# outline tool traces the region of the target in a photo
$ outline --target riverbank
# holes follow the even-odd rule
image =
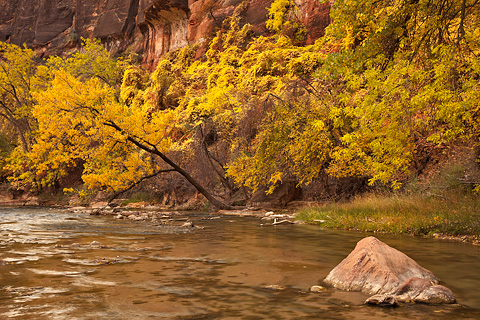
[[[287,207],[280,209],[245,207],[240,207],[234,210],[211,211],[212,215],[256,216],[261,219],[263,225],[272,225],[296,223],[316,224],[329,229],[355,230],[364,232],[398,234],[417,236],[422,236],[459,241],[480,245],[480,197],[467,193],[458,192],[432,196],[428,196],[424,194],[400,193],[370,194],[359,197],[347,202],[334,202],[324,203],[297,201],[289,203]],[[102,202],[93,203],[87,207],[70,207],[65,203],[50,201],[48,206],[66,207],[68,211],[93,215],[110,215],[117,219],[127,219],[156,224],[168,224],[182,221],[181,212],[192,208],[183,206],[174,208],[155,205],[148,202],[136,202],[123,199],[112,203]],[[37,197],[33,196],[23,195],[14,199],[4,196],[2,206],[35,206],[42,205]]]
[[[69,212],[92,215],[112,216],[113,218],[123,220],[143,221],[149,224],[158,225],[170,225],[172,224],[183,227],[197,227],[186,217],[196,212],[195,210],[191,211],[171,209],[167,209],[163,207],[148,205],[140,205],[133,203],[125,206],[113,206],[106,204],[102,206],[97,204],[90,207],[71,207],[65,210]],[[234,210],[227,210],[213,211],[205,214],[206,219],[215,219],[221,216],[255,217],[261,220],[261,225],[272,225],[302,223],[299,221],[295,221],[295,214],[289,210],[276,211],[276,212],[260,208],[248,207],[240,207]],[[208,215],[211,218],[206,218]]]
[[[424,236],[468,242],[473,244],[480,245],[480,200],[478,196],[466,195],[445,196],[439,197],[409,194],[372,194],[356,198],[351,201],[343,203],[328,203],[301,209],[297,212],[296,219],[313,224],[318,224],[326,228],[352,230],[377,233],[401,234],[417,236]]]
[[[211,217],[224,215],[239,216],[253,216],[261,219],[261,225],[272,225],[298,223],[318,224],[324,228],[350,230],[377,233],[400,234],[414,236],[421,236],[465,242],[480,246],[480,200],[478,196],[453,194],[448,197],[444,196],[438,197],[401,193],[397,194],[371,194],[356,198],[348,202],[336,203],[324,203],[300,202],[292,203],[284,209],[269,210],[264,208],[239,208],[235,210],[210,211]],[[74,212],[83,212],[93,215],[110,215],[117,219],[125,219],[150,222],[157,224],[168,224],[174,221],[181,221],[182,210],[167,210],[163,208],[137,203],[131,203],[126,206],[103,206],[99,204],[90,208],[79,207],[68,209]]]

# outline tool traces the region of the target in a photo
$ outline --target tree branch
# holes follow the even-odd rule
[[[200,126],[201,142],[201,147],[207,158],[211,166],[215,172],[219,177],[223,185],[230,191],[234,188],[232,186],[229,182],[224,175],[217,167],[213,162],[213,161],[217,162],[218,165],[224,169],[222,164],[213,156],[210,153],[207,146],[204,132],[202,126]]]
[[[110,198],[108,202],[110,203],[112,201],[120,195],[132,189],[136,186],[140,184],[142,182],[146,180],[154,177],[158,175],[159,174],[169,172],[173,172],[176,170],[172,169],[166,169],[164,170],[160,170],[154,173],[143,177],[131,185],[127,188],[123,190],[117,192],[111,197]]]
[[[461,40],[465,37],[465,33],[464,24],[466,12],[466,0],[462,0],[461,17],[461,18],[458,30],[457,41],[457,46],[458,46]]]
[[[231,209],[231,206],[227,205],[216,198],[210,193],[199,183],[187,172],[169,158],[162,152],[158,150],[156,146],[153,146],[149,143],[143,143],[136,138],[130,135],[120,127],[116,123],[111,120],[107,120],[109,121],[104,122],[104,125],[109,126],[127,136],[127,140],[139,148],[152,154],[156,155],[162,159],[166,163],[179,173],[207,199],[211,203],[216,207],[220,209]]]

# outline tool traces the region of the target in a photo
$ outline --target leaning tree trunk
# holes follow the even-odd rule
[[[155,149],[155,152],[151,152],[157,155],[165,162],[170,165],[173,169],[179,173],[203,195],[206,197],[209,202],[216,207],[220,209],[230,209],[230,206],[222,202],[216,198],[209,192],[186,171],[175,163],[161,152]]]
[[[209,192],[197,181],[187,172],[182,168],[174,162],[163,153],[157,149],[155,145],[143,142],[136,138],[129,135],[116,124],[112,121],[105,122],[105,124],[127,135],[127,140],[139,148],[152,154],[159,156],[162,160],[173,168],[173,170],[179,173],[198,191],[214,206],[219,209],[231,209],[231,206],[226,204],[215,197]]]

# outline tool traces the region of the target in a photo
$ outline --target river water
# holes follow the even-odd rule
[[[446,306],[406,305],[396,308],[382,308],[362,305],[368,295],[329,288],[324,292],[310,294],[309,287],[322,284],[322,279],[354,248],[354,245],[367,234],[324,230],[317,226],[297,225],[264,225],[260,218],[223,216],[219,217],[190,213],[189,217],[199,228],[149,225],[145,222],[61,212],[53,209],[18,209],[8,208],[0,210],[0,319],[386,319],[480,319],[480,247],[466,244],[431,239],[378,235],[379,239],[407,254],[423,266],[432,271],[455,293],[459,304]],[[185,217],[179,216],[179,226]]]

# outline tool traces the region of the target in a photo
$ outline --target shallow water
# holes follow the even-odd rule
[[[319,285],[331,269],[343,259],[366,234],[323,230],[317,226],[295,225],[264,226],[258,218],[217,217],[189,214],[195,224],[205,228],[197,229],[151,226],[146,223],[40,209],[10,209],[0,209],[0,281],[0,319],[386,319],[480,319],[480,246],[429,239],[379,235],[379,239],[409,255],[422,265],[436,274],[456,295],[459,305],[440,306],[414,305],[383,309],[361,304],[368,296],[362,293],[344,292],[330,288],[325,292],[311,293],[307,290],[313,285]]]

